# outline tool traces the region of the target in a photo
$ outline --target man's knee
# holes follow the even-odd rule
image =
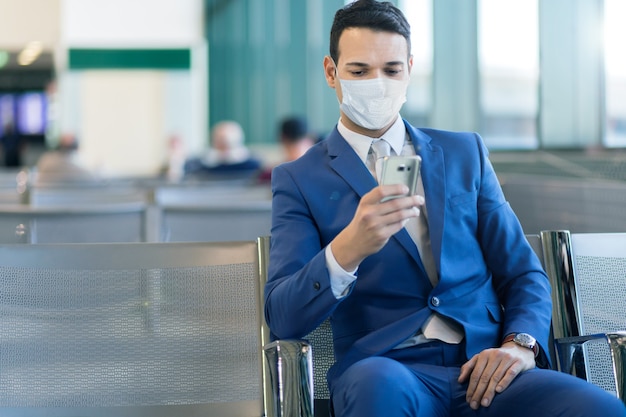
[[[371,383],[403,386],[412,382],[415,378],[412,372],[404,365],[392,359],[384,357],[371,357],[362,360],[354,364],[344,372],[340,381],[345,381],[354,386],[359,385],[369,386]]]
[[[360,361],[348,368],[333,387],[332,397],[335,410],[356,411],[355,408],[367,410],[377,415],[374,411],[387,412],[390,404],[395,404],[406,411],[417,409],[417,400],[420,389],[420,383],[416,376],[406,367],[393,359],[378,357],[372,357]],[[347,412],[346,414],[353,415],[358,413]]]
[[[598,387],[576,377],[555,371],[535,369],[521,374],[508,389],[495,398],[501,403],[497,406],[494,400],[494,409],[511,410],[509,403],[519,403],[523,401],[526,405],[524,415],[532,414],[537,416],[550,415],[563,415],[581,417],[612,416],[619,417],[626,416],[626,409],[619,399]],[[514,416],[519,414],[509,414]]]

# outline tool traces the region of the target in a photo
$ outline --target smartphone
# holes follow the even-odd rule
[[[388,156],[383,159],[382,167],[381,182],[382,185],[398,184],[405,184],[409,189],[409,193],[406,195],[411,195],[415,194],[418,180],[421,163],[421,158],[417,155],[413,156]],[[394,198],[401,197],[405,195],[397,195],[384,198],[381,202],[387,201]]]

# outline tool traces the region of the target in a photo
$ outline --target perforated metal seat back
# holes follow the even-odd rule
[[[325,400],[330,398],[326,377],[328,371],[335,361],[333,346],[332,328],[329,320],[327,319],[315,330],[304,338],[312,345],[313,365],[313,373],[314,393],[315,399],[321,399]]]
[[[626,233],[571,234],[574,265],[575,290],[578,302],[578,323],[581,335],[586,335],[626,330],[626,308],[623,303],[626,298]],[[585,352],[588,380],[608,391],[617,392],[612,370],[611,353],[607,343],[602,341],[585,344]]]
[[[98,410],[125,407],[125,415],[197,415],[198,410],[219,410],[218,415],[237,416],[259,415],[262,408],[259,363],[258,271],[255,242],[230,243],[149,243],[70,245],[26,245],[0,246],[0,415],[23,415],[20,410],[29,409],[29,415],[118,415],[110,412],[99,414]]]

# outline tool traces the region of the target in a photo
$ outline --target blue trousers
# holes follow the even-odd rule
[[[336,417],[463,417],[467,416],[496,417],[622,417],[626,416],[626,408],[620,400],[598,387],[578,378],[552,370],[533,369],[520,374],[504,392],[497,394],[489,407],[472,410],[466,400],[467,384],[457,383],[461,365],[466,361],[463,345],[449,345],[439,341],[419,346],[391,351],[386,356],[372,357],[359,361],[346,370],[331,386],[332,406]]]

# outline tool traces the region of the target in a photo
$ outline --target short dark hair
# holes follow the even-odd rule
[[[330,56],[337,64],[339,54],[338,47],[339,39],[344,30],[348,28],[366,28],[377,31],[396,33],[401,35],[406,39],[409,56],[411,51],[410,32],[410,26],[403,13],[389,1],[381,2],[374,0],[357,0],[340,9],[336,12],[330,34]]]
[[[283,119],[280,125],[280,130],[281,140],[285,142],[293,143],[297,142],[305,137],[310,133],[309,130],[307,121],[304,117],[298,116],[294,116]]]

